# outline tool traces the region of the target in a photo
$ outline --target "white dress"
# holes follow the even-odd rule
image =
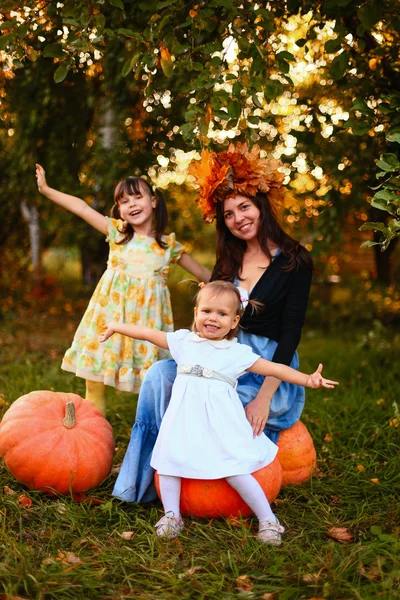
[[[242,474],[249,474],[269,464],[274,458],[278,450],[277,446],[264,435],[253,437],[253,433],[235,388],[227,382],[179,372],[173,386],[171,400],[163,418],[151,459],[151,465],[160,474],[199,479],[217,479]],[[173,333],[167,333],[167,341],[171,355],[179,365],[199,365],[204,368],[208,368],[234,380],[260,358],[249,346],[238,343],[236,338],[232,340],[211,341],[203,338],[188,330],[179,330]]]

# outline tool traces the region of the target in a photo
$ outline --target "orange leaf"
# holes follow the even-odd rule
[[[378,478],[373,478],[369,480],[371,481],[371,482],[378,485],[380,484],[380,482]]]
[[[357,470],[361,471],[365,471],[365,467],[364,466],[360,464],[360,465],[357,466]]]
[[[325,534],[328,536],[336,540],[337,541],[344,542],[348,542],[352,540],[353,539],[353,535],[351,534],[347,528],[337,528],[333,527],[329,529],[329,531]]]
[[[24,495],[20,495],[18,499],[19,503],[29,508],[31,507],[33,503],[29,496]]]
[[[243,526],[249,528],[250,526],[248,523],[242,520],[237,517],[231,515],[226,518],[226,520],[231,526],[236,527],[241,527]]]
[[[332,436],[330,434],[326,434],[324,438],[324,441],[327,442],[332,442]]]

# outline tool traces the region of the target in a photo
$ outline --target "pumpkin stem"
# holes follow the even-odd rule
[[[62,422],[63,426],[69,429],[75,427],[76,423],[75,410],[75,406],[73,401],[69,401],[66,403],[65,410],[65,417]]]

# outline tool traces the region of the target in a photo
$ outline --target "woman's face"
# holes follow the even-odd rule
[[[257,237],[260,221],[260,212],[256,205],[247,197],[240,194],[235,194],[225,199],[223,205],[224,220],[227,227],[234,236],[246,241],[250,241]]]

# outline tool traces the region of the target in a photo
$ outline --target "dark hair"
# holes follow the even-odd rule
[[[201,288],[195,297],[195,307],[197,308],[202,293],[205,289],[211,292],[212,296],[218,296],[227,292],[232,294],[236,301],[236,315],[242,316],[244,311],[242,302],[238,288],[232,283],[228,281],[219,280],[215,280],[202,286]],[[224,338],[229,340],[236,337],[239,327],[239,322],[237,327],[231,330]],[[192,324],[192,331],[196,332],[195,325],[195,319]]]
[[[145,185],[150,196],[155,197],[156,202],[156,206],[154,210],[155,222],[155,240],[161,248],[165,248],[167,244],[161,240],[168,220],[166,204],[163,194],[158,190],[153,191],[149,183],[144,178],[131,176],[121,181],[117,184],[114,193],[114,204],[111,210],[111,217],[120,219],[119,207],[119,203],[122,198],[127,195],[142,194],[142,190],[140,188],[140,184]],[[134,228],[126,222],[122,230],[118,230],[125,236],[116,244],[125,244],[133,238],[134,234]]]
[[[280,248],[283,255],[289,257],[289,263],[286,267],[287,271],[296,270],[301,266],[310,269],[314,268],[310,253],[302,246],[285,232],[278,223],[274,209],[265,193],[258,192],[254,197],[247,197],[260,211],[260,219],[258,231],[258,243],[265,254],[271,261],[272,257],[267,243],[269,239]],[[239,276],[246,247],[246,242],[234,236],[225,224],[223,202],[216,202],[216,229],[217,233],[216,252],[216,264],[213,271],[212,279],[221,279],[232,281]]]

